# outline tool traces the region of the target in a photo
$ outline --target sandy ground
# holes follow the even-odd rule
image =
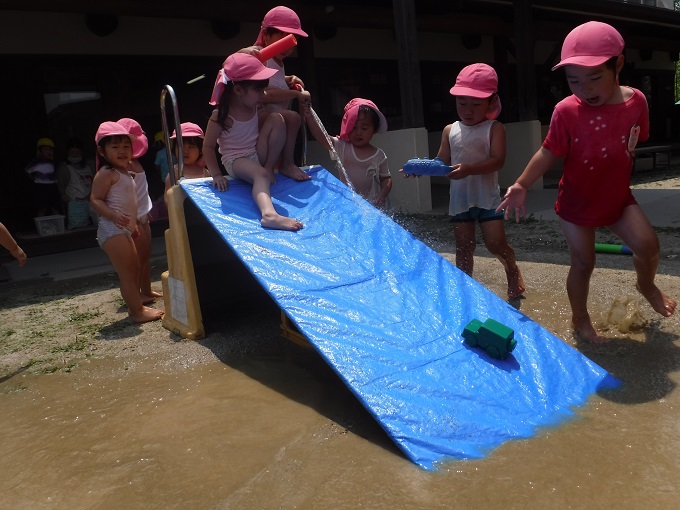
[[[166,330],[159,321],[136,326],[128,320],[125,307],[119,293],[115,274],[13,289],[0,295],[0,382],[20,373],[47,373],[76,370],[80,362],[87,358],[117,357],[129,360],[128,367],[133,370],[137,359],[152,358],[167,369],[182,369],[194,364],[205,363],[231,356],[246,356],[255,348],[277,349],[288,342],[280,337],[278,311],[270,307],[231,318],[229,324],[213,326],[206,338],[198,342],[184,340]],[[568,342],[576,344],[571,335],[564,281],[568,267],[567,248],[557,222],[530,218],[520,224],[506,223],[507,235],[514,248],[527,285],[527,299],[518,302],[520,310]],[[612,338],[623,335],[643,342],[651,330],[662,331],[676,339],[680,331],[678,316],[662,320],[634,290],[634,275],[630,256],[600,255],[591,287],[591,312],[596,323]],[[452,262],[455,249],[450,224],[446,216],[417,215],[397,218],[411,232]],[[662,246],[658,280],[659,287],[675,298],[680,300],[680,231],[668,228],[657,230]],[[505,297],[505,279],[500,264],[479,245],[474,276],[499,296]],[[668,173],[648,172],[635,178],[634,187],[659,188],[679,188],[678,167]],[[618,240],[605,229],[598,233],[598,242],[619,244]],[[166,268],[157,266],[152,269],[155,288],[160,289],[160,274]],[[164,307],[161,300],[155,307]]]

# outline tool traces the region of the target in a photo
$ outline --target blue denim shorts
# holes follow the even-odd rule
[[[504,212],[497,212],[493,209],[485,209],[477,207],[471,207],[468,211],[452,216],[450,221],[454,223],[461,223],[478,221],[480,223],[497,220],[504,220]]]

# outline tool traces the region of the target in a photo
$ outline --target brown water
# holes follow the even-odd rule
[[[680,498],[680,395],[675,391],[680,365],[678,338],[652,323],[639,336],[624,334],[608,347],[585,347],[583,352],[624,381],[621,390],[594,396],[569,422],[539,433],[535,438],[507,443],[482,460],[451,462],[436,472],[425,472],[408,461],[314,352],[310,352],[278,338],[278,318],[268,316],[260,321],[276,348],[252,349],[248,355],[185,368],[162,359],[109,359],[84,362],[71,373],[34,376],[20,374],[0,384],[1,447],[0,508],[61,509],[341,509],[560,508],[677,509]],[[521,305],[523,311],[559,333],[565,326],[564,301],[534,291]]]

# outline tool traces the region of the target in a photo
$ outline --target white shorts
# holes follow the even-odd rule
[[[223,162],[226,170],[229,176],[236,178],[233,172],[233,163],[238,159],[244,158],[248,159],[260,165],[261,163],[258,156],[256,152],[243,156],[241,156],[231,159],[230,159],[225,162]]]

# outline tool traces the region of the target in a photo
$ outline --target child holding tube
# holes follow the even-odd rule
[[[566,284],[575,336],[584,340],[598,343],[608,341],[593,326],[587,307],[590,280],[595,264],[595,232],[597,227],[606,227],[620,238],[632,251],[638,290],[657,313],[665,317],[674,314],[676,302],[657,287],[655,281],[660,249],[657,235],[629,189],[636,142],[647,140],[649,133],[649,116],[646,98],[639,90],[619,84],[619,75],[624,65],[624,41],[618,31],[608,24],[592,21],[576,27],[566,37],[563,43],[560,62],[552,69],[563,68],[572,94],[556,105],[545,141],[515,183],[509,188],[497,211],[504,211],[507,219],[513,211],[517,220],[524,215],[528,188],[558,160],[564,158],[564,172],[559,184],[558,198],[555,207],[570,253],[571,263]]]
[[[280,156],[286,140],[286,125],[283,116],[278,112],[263,113],[258,107],[269,81],[276,71],[266,67],[254,56],[240,52],[228,56],[218,74],[210,103],[219,105],[211,114],[203,143],[205,163],[213,179],[213,184],[220,192],[228,189],[228,180],[220,173],[214,147],[218,146],[222,162],[228,174],[252,184],[253,198],[262,215],[261,225],[266,228],[296,231],[303,227],[302,223],[294,219],[280,215],[274,208],[270,193],[270,186],[275,180],[274,167]]]
[[[378,208],[385,208],[393,183],[384,151],[371,144],[374,133],[383,133],[387,131],[387,121],[373,101],[361,98],[354,98],[345,106],[340,133],[337,137],[330,137],[334,147],[331,147],[321,127],[312,114],[310,106],[307,102],[305,111],[309,128],[318,143],[328,150],[335,149],[347,174],[340,173],[339,177],[346,184],[351,184],[353,189]]]
[[[261,102],[263,110],[267,113],[276,112],[283,116],[286,123],[286,139],[283,151],[279,172],[299,181],[311,178],[294,163],[294,154],[297,135],[302,124],[300,114],[289,109],[293,99],[297,99],[301,105],[311,100],[310,93],[304,90],[304,83],[298,76],[285,74],[284,59],[293,53],[296,42],[295,36],[308,37],[307,33],[302,30],[299,16],[291,9],[284,6],[277,6],[268,11],[262,22],[261,28],[254,46],[244,48],[239,51],[256,56],[268,67],[276,71],[269,83]]]
[[[100,125],[95,136],[99,165],[98,170],[93,180],[91,199],[92,206],[99,215],[97,237],[98,244],[107,254],[118,275],[121,294],[128,308],[128,313],[134,322],[141,323],[161,319],[163,312],[143,305],[140,293],[140,262],[133,238],[139,237],[137,217],[137,200],[134,180],[130,173],[130,165],[133,158],[133,142],[136,138],[129,129],[118,122],[109,122]]]

